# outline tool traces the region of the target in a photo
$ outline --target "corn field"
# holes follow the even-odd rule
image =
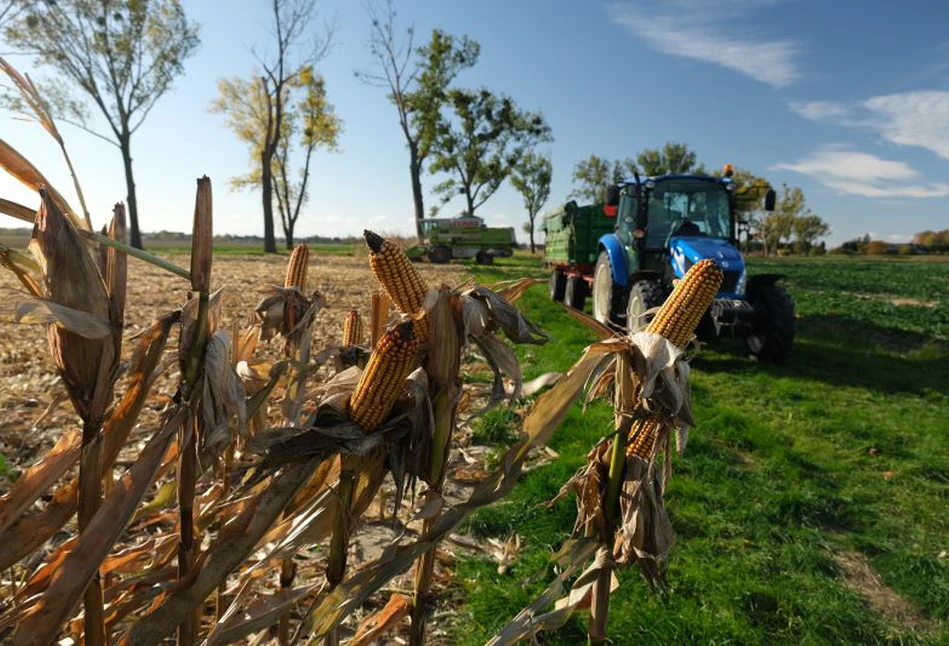
[[[0,245],[0,262],[9,273],[2,314],[23,346],[45,347],[50,362],[62,393],[32,425],[52,429],[56,440],[0,496],[0,640],[11,643],[157,644],[174,637],[177,644],[280,643],[371,644],[402,632],[411,644],[439,643],[431,622],[445,552],[438,547],[472,512],[505,497],[578,398],[604,397],[615,406],[615,432],[591,449],[587,465],[564,485],[562,494],[577,498],[576,529],[556,556],[559,575],[542,597],[511,620],[490,643],[513,643],[559,627],[575,611],[588,610],[590,643],[604,642],[614,570],[635,563],[651,585],[661,585],[672,537],[662,498],[675,446],[682,450],[692,421],[685,350],[722,277],[714,263],[697,263],[648,326],[631,332],[609,329],[576,312],[570,313],[602,338],[529,406],[516,442],[463,498],[445,485],[459,431],[486,409],[531,397],[534,385],[525,386],[512,345],[554,343],[513,304],[535,281],[525,279],[488,288],[467,282],[462,273],[420,271],[395,243],[367,230],[365,254],[348,262],[362,271],[359,290],[344,292],[306,246],[297,246],[283,268],[262,259],[259,272],[230,273],[228,263],[213,257],[213,196],[210,178],[197,179],[190,265],[186,268],[125,246],[124,206],[117,204],[103,234],[90,231],[85,205],[80,216],[25,157],[0,140],[0,165],[36,193],[35,206],[0,200],[0,212],[33,225],[29,253]],[[30,83],[6,67],[52,136],[59,135]],[[362,536],[385,527],[381,548],[356,559]],[[463,379],[470,369],[490,374],[490,386]],[[149,289],[136,282],[149,275]]]

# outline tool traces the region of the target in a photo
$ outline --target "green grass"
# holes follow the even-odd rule
[[[799,328],[794,354],[786,366],[762,365],[745,356],[739,341],[713,343],[693,363],[693,396],[697,422],[684,457],[677,460],[666,502],[677,537],[670,559],[667,591],[653,594],[633,568],[619,572],[621,586],[612,599],[609,630],[616,643],[818,643],[949,642],[949,413],[949,346],[945,343],[947,303],[935,307],[891,304],[890,296],[930,301],[947,292],[949,264],[943,263],[824,260],[752,262],[752,272],[781,271],[798,306]],[[549,444],[561,458],[526,475],[507,499],[474,515],[467,528],[476,536],[505,538],[516,530],[525,544],[519,559],[506,575],[498,575],[495,562],[474,558],[461,561],[457,571],[464,598],[449,642],[481,644],[534,598],[553,578],[549,557],[570,534],[576,513],[572,499],[547,507],[565,480],[582,464],[589,448],[612,428],[609,406],[598,403],[583,413],[576,406]],[[518,348],[528,379],[548,370],[566,370],[593,338],[547,300],[545,284],[526,293],[520,305],[553,339],[547,346]],[[918,635],[880,615],[863,596],[846,585],[835,552],[860,552],[886,584],[915,607],[934,629]],[[484,282],[542,273],[530,258],[516,256],[478,273]],[[544,644],[576,644],[585,640],[586,613],[578,613],[562,630],[544,637]]]

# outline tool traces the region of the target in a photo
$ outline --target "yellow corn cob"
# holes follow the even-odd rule
[[[351,309],[348,314],[344,322],[343,331],[343,346],[359,345],[362,341],[363,333],[361,317],[356,309]]]
[[[694,265],[677,285],[647,328],[647,331],[662,336],[680,348],[685,346],[694,333],[702,317],[711,304],[723,281],[723,272],[713,260],[704,259]]]
[[[372,353],[369,360],[349,401],[350,418],[368,431],[374,430],[385,420],[399,396],[407,377],[416,366],[419,341],[414,332],[416,321],[406,321],[387,331],[380,339]]]
[[[306,245],[302,244],[295,246],[288,262],[284,285],[286,287],[295,287],[305,292],[309,252]]]
[[[369,258],[371,270],[390,297],[397,309],[404,314],[415,315],[421,307],[427,292],[427,287],[413,264],[400,247],[370,231],[366,230],[364,236],[371,251]]]
[[[630,432],[630,436],[631,440],[626,449],[626,455],[629,457],[636,456],[647,461],[651,459],[653,455],[656,441],[661,427],[661,422],[656,418],[647,418],[647,419],[636,422]]]

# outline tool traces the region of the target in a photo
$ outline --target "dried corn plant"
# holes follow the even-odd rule
[[[614,569],[635,563],[651,586],[661,581],[672,540],[672,529],[664,507],[664,491],[671,472],[673,434],[679,451],[683,450],[692,418],[685,348],[722,282],[722,272],[712,260],[702,260],[690,269],[646,328],[616,339],[607,328],[578,313],[573,314],[600,334],[602,340],[587,349],[570,374],[575,378],[560,383],[551,390],[572,401],[580,396],[586,386],[588,400],[600,396],[612,396],[615,431],[590,451],[587,463],[563,487],[558,498],[574,494],[578,511],[573,537],[555,558],[563,569],[558,578],[536,602],[522,611],[488,643],[508,645],[562,625],[578,608],[590,607],[589,643],[605,642],[610,595],[617,585]],[[592,562],[579,575],[564,596],[564,582],[592,558]]]
[[[0,567],[16,567],[26,577],[0,615],[0,635],[17,643],[50,643],[66,632],[78,639],[85,623],[85,643],[158,643],[177,631],[178,643],[228,644],[277,624],[280,643],[292,642],[291,610],[304,609],[294,638],[325,638],[335,644],[340,622],[369,595],[415,564],[413,597],[395,597],[385,613],[362,625],[359,640],[374,639],[409,616],[413,644],[423,642],[437,543],[475,509],[497,500],[511,490],[531,449],[546,442],[573,400],[551,392],[542,395],[525,422],[525,436],[466,502],[449,508],[441,494],[463,394],[460,375],[462,352],[477,350],[495,374],[489,405],[522,393],[521,371],[508,343],[543,343],[548,339],[510,304],[534,281],[519,281],[498,290],[427,285],[397,246],[367,231],[371,267],[382,289],[373,295],[366,331],[355,311],[347,315],[342,346],[311,353],[310,333],[324,299],[306,289],[307,248],[299,247],[292,255],[283,285],[272,287],[257,309],[258,325],[253,329],[224,328],[221,290],[211,292],[212,188],[208,178],[198,179],[190,270],[125,246],[120,207],[107,234],[93,234],[31,163],[0,140],[0,165],[41,194],[41,211],[0,199],[0,211],[35,224],[34,258],[0,246],[0,263],[15,274],[23,288],[1,311],[11,320],[48,326],[52,355],[83,426],[65,431],[51,451],[25,472],[0,501]],[[162,315],[134,341],[125,392],[118,398],[112,393],[120,367],[126,255],[135,255],[190,281],[191,294],[181,309]],[[390,474],[396,486],[395,511],[418,480],[424,482],[421,538],[392,545],[379,559],[356,569],[347,563],[347,548],[362,517]],[[102,497],[102,491],[160,373],[178,369],[156,429],[142,429],[147,439],[131,465]],[[326,575],[299,581],[291,559],[302,549],[329,542]],[[78,510],[81,532],[47,550],[46,546]],[[28,78],[18,83],[46,130],[54,136]],[[267,358],[262,346],[272,338],[283,344],[275,361]],[[218,615],[209,623],[203,609],[216,593]],[[179,342],[173,356],[165,358],[165,345],[176,328]],[[263,582],[279,571],[279,588],[271,594]],[[37,512],[32,504],[51,491],[50,502]],[[77,602],[85,597],[85,612],[76,616]],[[336,370],[322,370],[334,357]],[[78,462],[79,477],[68,477]]]

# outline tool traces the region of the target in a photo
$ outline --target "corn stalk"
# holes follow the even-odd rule
[[[194,566],[195,553],[194,503],[198,469],[197,433],[202,423],[200,409],[202,390],[199,385],[204,369],[205,349],[209,334],[208,316],[210,292],[210,280],[213,250],[211,182],[206,176],[198,180],[192,238],[191,271],[191,288],[197,295],[198,303],[194,322],[183,319],[181,343],[184,351],[180,392],[189,409],[190,419],[179,432],[178,440],[179,454],[177,482],[179,513],[178,580],[186,580]],[[196,612],[178,627],[177,642],[180,646],[190,646],[196,642],[201,612]]]

